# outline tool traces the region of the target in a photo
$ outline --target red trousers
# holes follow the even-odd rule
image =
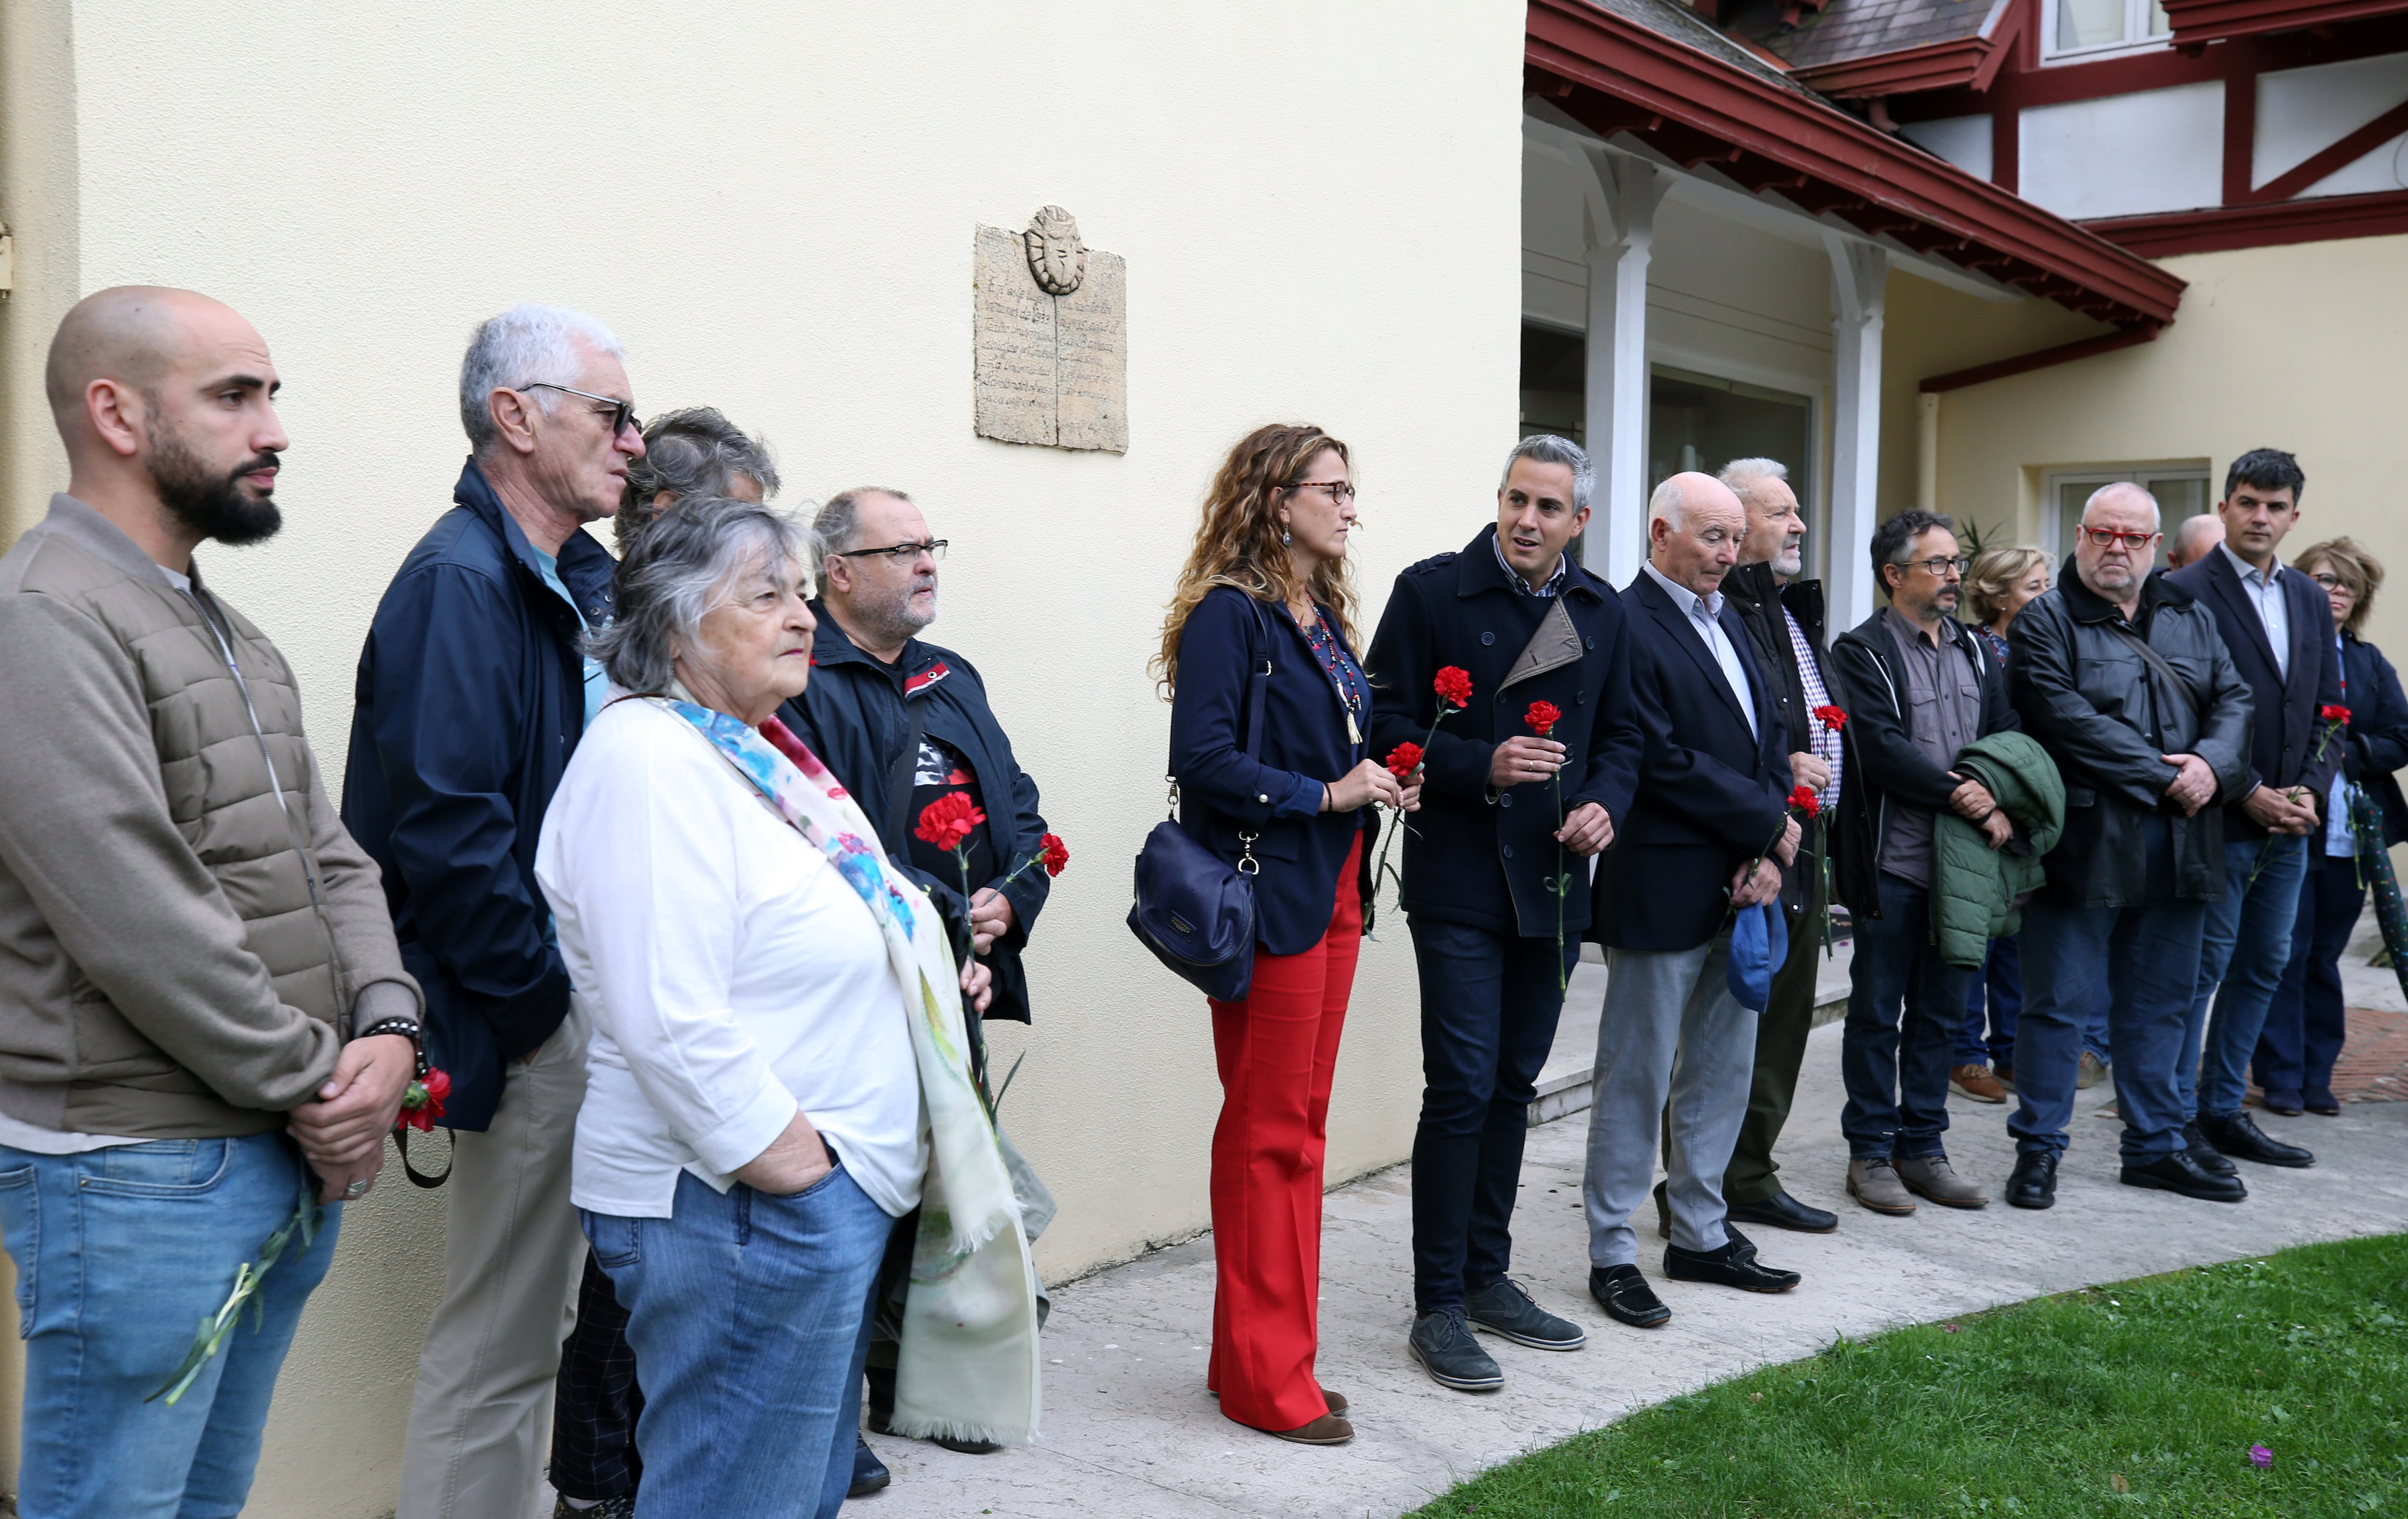
[[[1268,1430],[1293,1430],[1328,1412],[1314,1374],[1326,1115],[1337,1052],[1361,942],[1358,840],[1339,875],[1335,911],[1324,940],[1299,954],[1277,956],[1257,953],[1249,997],[1243,1002],[1211,1001],[1217,1062],[1226,1098],[1212,1141],[1210,1192],[1218,1279],[1208,1385],[1221,1395],[1222,1412],[1238,1423]]]

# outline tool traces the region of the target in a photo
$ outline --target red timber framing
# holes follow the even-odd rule
[[[2408,12],[2408,0],[2160,0],[2172,27],[2172,41],[2179,48],[2198,47],[2213,41],[2335,25]]]
[[[1799,91],[1754,74],[1583,0],[1528,0],[1526,42],[1526,89],[1607,138],[1625,134],[1691,171],[1710,172],[1755,194],[1777,194],[1811,216],[1836,218],[1868,237],[1886,236],[1919,253],[1939,257],[2117,327],[2156,329],[2172,319],[2185,281],[2145,260]]]
[[[2408,190],[2376,193],[2326,197],[2266,206],[2243,206],[2092,222],[2086,224],[2093,231],[2143,256],[2158,258],[2178,254],[2408,233]]]
[[[1822,93],[1845,98],[1866,98],[1957,87],[1985,92],[2014,52],[2014,45],[2032,7],[2020,0],[2005,8],[1990,34],[1793,70],[1791,77]]]

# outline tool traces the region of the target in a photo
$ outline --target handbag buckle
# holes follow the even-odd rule
[[[1260,837],[1258,833],[1240,832],[1239,837],[1241,843],[1241,857],[1236,867],[1240,873],[1250,877],[1259,874],[1259,863],[1251,853],[1251,845]]]

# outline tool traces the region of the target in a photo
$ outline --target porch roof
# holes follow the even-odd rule
[[[1529,0],[1526,31],[1526,88],[1604,137],[1627,134],[1670,161],[1758,195],[1781,197],[1811,217],[1833,217],[1869,237],[1885,237],[2118,327],[2153,330],[2172,321],[2185,282],[2148,261],[1847,114],[1671,0]]]

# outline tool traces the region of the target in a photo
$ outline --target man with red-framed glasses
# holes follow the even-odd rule
[[[2214,805],[2247,791],[2251,700],[2211,609],[2150,566],[2161,534],[2157,503],[2140,486],[2116,482],[2094,494],[2086,506],[2070,575],[2018,613],[2011,628],[2007,693],[2025,727],[2057,761],[2066,788],[2066,828],[2045,863],[2047,884],[2025,909],[2020,939],[2028,996],[2019,1021],[2014,1066],[2019,1104],[2007,1124],[2019,1154],[2005,1192],[2014,1207],[2049,1208],[2074,1099],[2084,1025],[2104,984],[2122,1132],[2122,1182],[2202,1199],[2239,1202],[2247,1194],[2238,1180],[2203,1169],[2184,1138],[2188,1115],[2177,1076],[2209,906],[2227,893],[2223,811]]]

